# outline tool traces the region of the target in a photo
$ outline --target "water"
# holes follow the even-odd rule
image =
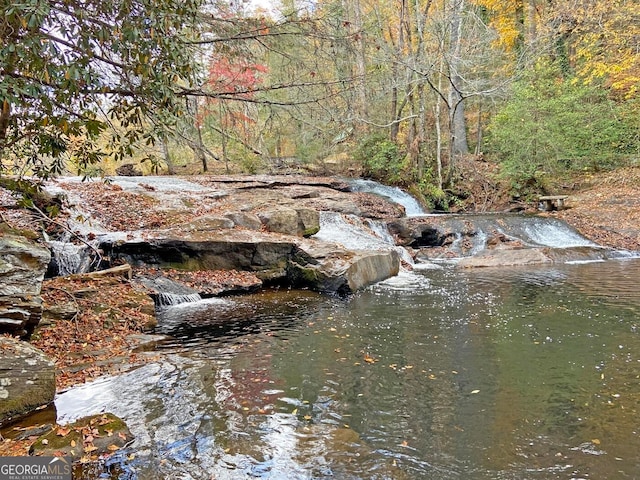
[[[328,242],[338,242],[346,248],[354,250],[369,250],[386,251],[393,250],[397,252],[402,260],[409,264],[413,264],[413,260],[406,249],[395,245],[393,237],[389,233],[385,223],[372,220],[366,220],[354,215],[346,215],[335,212],[320,211],[320,229],[312,238]]]
[[[638,410],[640,403],[639,259],[626,259],[584,264],[562,264],[540,267],[463,270],[448,267],[404,274],[346,299],[329,298],[306,291],[284,290],[180,305],[159,323],[170,336],[158,349],[159,361],[116,377],[104,379],[57,396],[58,419],[66,421],[105,409],[125,418],[137,441],[114,461],[122,478],[215,479],[515,479],[640,478]]]
[[[414,197],[397,187],[387,186],[371,180],[361,179],[350,180],[352,191],[373,193],[387,198],[392,201],[401,205],[405,208],[405,214],[408,216],[424,215],[426,213],[418,201]]]
[[[51,271],[56,275],[63,276],[79,273],[85,273],[90,271],[96,267],[101,262],[95,253],[97,249],[93,250],[86,244],[79,245],[66,241],[61,241],[49,240],[46,245],[51,249],[52,259]]]

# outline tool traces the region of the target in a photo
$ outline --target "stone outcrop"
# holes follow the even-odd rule
[[[319,214],[316,210],[309,208],[278,208],[262,212],[259,216],[260,220],[265,226],[268,231],[293,236],[297,236],[308,237],[316,233],[320,230],[320,219]]]
[[[307,287],[320,292],[345,294],[356,291],[371,284],[397,274],[399,270],[399,258],[396,251],[352,251],[338,245],[318,241],[276,236],[263,232],[234,231],[233,236],[224,231],[212,232],[184,232],[180,235],[174,231],[154,233],[155,238],[135,241],[122,241],[102,244],[101,248],[113,259],[123,260],[133,265],[188,270],[242,270],[251,272],[262,281]]]
[[[545,249],[529,248],[524,249],[506,249],[486,250],[474,256],[462,258],[457,264],[457,268],[499,267],[509,266],[530,265],[552,263],[552,259],[546,254]]]
[[[337,245],[319,242],[306,242],[299,245],[288,266],[288,279],[293,285],[306,286],[317,291],[328,293],[348,294],[359,290],[367,286],[398,274],[400,266],[399,255],[394,251],[383,251],[347,250]]]
[[[0,425],[28,413],[38,407],[49,404],[53,401],[55,393],[55,365],[44,353],[27,343],[10,337],[0,337]]]
[[[144,240],[132,241],[105,242],[100,247],[113,259],[119,259],[135,266],[149,266],[163,268],[174,268],[193,271],[200,270],[244,270],[252,272],[263,281],[269,281],[286,277],[287,262],[295,246],[292,240],[268,235],[260,232],[236,231],[221,231],[212,232],[180,232],[176,231],[156,232],[152,237]]]
[[[104,203],[95,202],[94,185],[71,189],[69,181],[62,184],[72,202],[77,203],[92,218],[91,233],[100,243],[99,247],[114,264],[125,262],[135,267],[152,267],[193,271],[235,270],[249,272],[266,284],[276,283],[307,287],[322,292],[350,292],[398,273],[398,254],[387,252],[353,252],[341,246],[318,246],[323,242],[309,238],[320,230],[320,211],[330,211],[372,218],[401,217],[404,213],[403,208],[380,196],[364,192],[352,192],[349,182],[329,177],[255,175],[251,176],[233,176],[114,178],[109,188],[102,188],[101,192],[110,199],[109,203],[118,208],[117,215],[105,215]],[[142,213],[154,221],[146,223],[140,219]],[[132,227],[132,231],[122,231],[124,225]]]
[[[9,235],[2,235],[0,239],[0,333],[5,332],[27,337],[31,334],[39,322],[42,314],[42,306],[40,296],[42,281],[51,258],[49,250],[21,236]]]

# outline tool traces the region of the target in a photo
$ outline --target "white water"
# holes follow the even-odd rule
[[[416,199],[409,194],[397,187],[387,186],[371,180],[357,179],[350,182],[352,187],[352,190],[356,192],[364,192],[373,193],[385,197],[394,202],[401,205],[405,208],[405,212],[406,216],[417,216],[426,214],[422,207]]]
[[[396,246],[385,225],[378,222],[364,220],[358,216],[322,211],[320,215],[320,230],[312,238],[329,242],[338,243],[351,250],[361,250],[394,251],[398,252],[402,260],[411,265],[415,263],[405,248]]]
[[[554,219],[541,218],[530,219],[528,223],[524,225],[523,231],[528,237],[529,242],[544,246],[556,248],[583,247],[581,246],[592,247],[598,247],[597,244],[587,239],[571,228],[567,225]]]
[[[60,276],[65,276],[73,274],[84,273],[91,271],[99,262],[95,255],[87,245],[79,245],[66,241],[50,240],[46,242],[51,251],[53,258],[57,267],[57,274]]]
[[[168,307],[186,303],[193,303],[201,301],[202,297],[198,293],[186,294],[179,294],[167,292],[161,292],[157,294],[156,301],[156,305],[159,307]]]

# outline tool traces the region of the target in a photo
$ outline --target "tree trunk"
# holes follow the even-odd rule
[[[194,126],[196,133],[196,145],[193,149],[195,158],[201,162],[203,168],[203,172],[207,172],[208,168],[205,151],[203,139],[201,130],[200,121],[198,117],[199,112],[198,109],[198,103],[197,99],[194,99],[194,117],[195,119]]]
[[[456,159],[461,156],[468,154],[469,149],[467,141],[466,122],[464,110],[464,99],[461,89],[463,82],[462,78],[458,71],[460,65],[462,17],[465,5],[465,0],[451,0],[452,14],[451,20],[449,73],[450,85],[448,99],[450,131],[450,153],[449,170],[447,176],[447,183],[449,183],[453,175],[455,168]]]
[[[355,57],[357,81],[356,86],[356,91],[358,106],[358,114],[361,120],[367,120],[368,114],[366,88],[366,63],[365,36],[360,0],[353,0],[353,17],[356,30],[354,40],[356,47]]]
[[[479,157],[482,153],[483,130],[482,129],[482,100],[481,97],[478,101],[478,110],[477,129],[476,144],[475,155]]]
[[[443,100],[438,94],[436,97],[435,113],[434,114],[435,118],[436,136],[436,166],[437,186],[441,191],[443,188],[443,173],[442,150],[442,131],[441,126],[442,108],[441,108]],[[442,92],[442,79],[444,74],[443,69],[443,60],[441,57],[438,78],[437,92]]]
[[[526,26],[525,41],[525,45],[529,46],[533,44],[536,39],[537,35],[537,22],[536,15],[537,9],[536,0],[528,0],[526,4]]]
[[[397,61],[392,61],[392,76],[393,82],[391,107],[392,121],[390,135],[391,142],[397,142],[400,127],[401,109],[399,106],[398,97],[398,83],[399,70]],[[405,46],[404,26],[406,13],[406,0],[401,0],[400,14],[398,24],[398,41],[395,54],[398,59],[402,56]]]
[[[2,154],[6,143],[7,132],[10,120],[11,114],[11,107],[10,103],[6,100],[4,100],[0,112],[0,158]]]
[[[163,136],[161,141],[164,160],[167,165],[168,173],[170,175],[175,175],[175,170],[172,158],[171,157],[168,146],[168,141],[166,136]]]

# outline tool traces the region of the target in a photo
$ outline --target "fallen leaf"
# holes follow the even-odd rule
[[[600,445],[600,443],[601,443],[599,439],[592,439],[591,442],[595,445]]]
[[[364,361],[370,364],[372,364],[376,362],[377,360],[373,357],[367,354],[365,354],[364,357]]]
[[[477,389],[470,392],[472,394],[476,394],[480,392],[480,391],[481,390]]]
[[[93,452],[97,450],[97,448],[95,445],[91,444],[84,446],[83,450],[85,453],[89,453]]]
[[[70,433],[71,429],[69,428],[62,427],[58,427],[56,433],[56,435],[63,437],[65,437]]]
[[[114,452],[120,449],[120,447],[114,444],[112,444],[107,447],[107,448],[109,451]]]

